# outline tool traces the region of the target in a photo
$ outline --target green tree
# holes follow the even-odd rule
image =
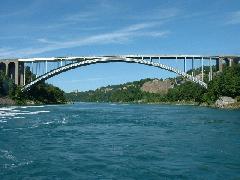
[[[208,83],[208,91],[205,95],[205,101],[209,103],[211,103],[215,101],[221,96],[229,96],[234,98],[238,96],[240,96],[240,65],[238,64],[237,64],[230,67],[225,67],[223,70],[223,72],[218,74],[213,80]]]

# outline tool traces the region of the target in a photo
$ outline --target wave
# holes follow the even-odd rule
[[[19,160],[15,157],[11,151],[0,149],[0,158],[2,158],[9,161],[9,163],[2,164],[4,165],[2,166],[6,169],[11,169],[16,168],[21,166],[25,166],[30,164],[34,162],[33,161],[24,159],[25,160]]]
[[[18,116],[16,116],[12,118],[16,119],[24,119],[26,117]]]
[[[48,121],[50,122],[46,122],[42,123],[42,124],[46,125],[54,123],[53,121]]]
[[[1,149],[0,150],[0,156],[1,158],[13,161],[16,161],[17,160],[15,156],[9,151]]]
[[[42,108],[46,106],[18,106],[20,107],[16,106],[12,106],[10,107],[1,107],[0,110],[0,119],[4,119],[7,118],[12,117],[16,119],[24,118],[26,118],[20,115],[35,115],[41,113],[48,113],[51,111],[47,110],[32,111],[28,110],[22,110],[20,109],[33,108],[37,107],[39,108],[41,107]]]
[[[20,106],[18,107],[24,109],[29,108],[42,108],[46,106],[41,105],[37,105],[35,106]]]
[[[2,107],[1,106],[0,111],[8,111],[16,109],[16,107]]]

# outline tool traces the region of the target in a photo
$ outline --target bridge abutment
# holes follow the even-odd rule
[[[24,73],[24,62],[20,62],[17,60],[4,60],[0,61],[0,71],[5,74],[8,78],[12,79],[16,85],[24,85]]]
[[[25,85],[25,71],[24,73],[25,69],[24,64],[23,62],[19,62],[18,69],[19,67],[19,71],[18,74],[19,72],[18,79],[19,77],[18,81],[19,79],[19,85]]]
[[[16,62],[13,64],[15,65],[15,69],[13,70],[15,70],[14,75],[15,75],[14,80],[16,85],[19,85],[19,64],[20,63]]]

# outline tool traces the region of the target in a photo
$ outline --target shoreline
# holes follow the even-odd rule
[[[24,106],[39,105],[57,105],[64,104],[68,104],[71,102],[61,103],[47,103],[37,102],[26,100],[26,101],[24,104],[23,102],[19,103],[15,100],[14,100],[7,96],[3,97],[0,97],[0,106]]]
[[[131,104],[148,105],[170,105],[187,106],[192,106],[205,107],[219,109],[228,109],[232,110],[237,109],[235,110],[240,110],[240,102],[234,103],[227,106],[222,107],[218,107],[213,104],[209,105],[205,103],[201,103],[201,104],[194,102],[148,102],[150,103],[144,102],[100,102],[96,101],[90,102],[77,101],[73,101],[65,104],[83,103],[103,103],[112,104],[110,103],[119,104]]]
[[[100,102],[97,101],[93,102],[82,102],[85,103],[107,103],[126,104],[130,104],[155,105],[170,105],[189,106],[193,106],[206,107],[220,109],[235,109],[240,110],[240,102],[233,103],[223,107],[217,107],[216,105],[212,104],[209,105],[205,103],[189,102],[185,101],[169,102]],[[22,106],[41,105],[65,105],[69,104],[82,103],[81,101],[68,101],[65,103],[45,103],[29,101],[26,101],[26,103],[20,104],[18,103],[14,100],[8,97],[0,97],[0,106]]]
[[[15,101],[12,99],[6,96],[7,97],[0,97],[0,105],[3,106],[8,106],[17,105],[16,101]]]

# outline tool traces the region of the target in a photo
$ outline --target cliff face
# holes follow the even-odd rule
[[[168,80],[162,80],[164,81],[156,79],[155,79],[151,81],[149,81],[144,83],[140,89],[145,92],[153,93],[157,93],[166,94],[170,88],[173,88],[173,84]]]

